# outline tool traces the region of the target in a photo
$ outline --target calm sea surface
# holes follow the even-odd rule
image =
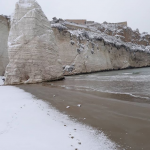
[[[131,69],[115,71],[102,72],[90,74],[71,76],[66,77],[66,80],[61,81],[56,83],[56,85],[61,87],[64,88],[72,90],[78,90],[82,91],[87,92],[93,91],[105,94],[106,95],[111,98],[116,98],[118,97],[124,100],[150,103],[150,68],[148,67],[149,68]]]

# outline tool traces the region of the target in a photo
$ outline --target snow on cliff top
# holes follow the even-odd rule
[[[26,9],[30,9],[37,8],[41,9],[41,7],[37,2],[36,0],[19,0],[19,2],[17,2],[18,6],[23,8]]]
[[[145,52],[150,53],[150,46],[139,45],[129,42],[124,42],[119,39],[118,39],[114,36],[110,36],[104,33],[100,32],[96,33],[98,32],[96,32],[81,30],[77,29],[79,30],[68,30],[71,34],[76,36],[79,37],[79,36],[83,38],[87,38],[88,35],[89,39],[95,40],[93,39],[100,40],[104,40],[106,44],[112,44],[117,47],[118,47],[118,48],[122,46],[127,48],[133,51],[147,51]]]
[[[103,28],[103,26],[105,30],[109,29],[109,30],[117,32],[121,32],[121,30],[124,29],[128,28],[129,30],[133,30],[130,28],[125,26],[113,24],[108,24],[102,23],[104,24],[94,23],[90,25],[82,25],[65,21],[61,21],[60,23],[56,23],[52,22],[51,26],[55,28],[62,29],[64,29],[71,33],[71,34],[76,36],[78,37],[82,37],[84,39],[88,37],[89,39],[94,40],[103,40],[107,43],[105,44],[111,44],[117,47],[121,47],[122,46],[133,51],[144,51],[148,53],[150,53],[150,46],[139,45],[131,42],[124,42],[119,38],[124,36],[119,35],[111,36],[105,33],[106,32],[100,32],[102,31],[98,30],[99,27]],[[80,27],[80,29],[69,29],[69,26],[67,29],[67,26],[68,24],[76,27]],[[146,35],[150,35],[147,33],[143,33],[142,32],[141,37],[145,37]],[[123,28],[121,29],[117,29],[120,27]],[[60,21],[58,20],[57,20],[58,22]]]

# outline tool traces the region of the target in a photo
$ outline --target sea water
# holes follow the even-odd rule
[[[84,91],[89,92],[93,91],[97,92],[106,93],[110,98],[112,97],[113,98],[122,97],[123,100],[130,100],[134,101],[150,103],[150,68],[148,67],[146,68],[129,69],[123,70],[111,71],[101,72],[89,74],[85,74],[73,76],[68,76],[67,75],[66,80],[59,82],[59,86],[66,89]]]

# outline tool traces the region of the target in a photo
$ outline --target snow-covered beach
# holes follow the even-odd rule
[[[33,95],[34,95],[38,98],[43,100],[49,103],[58,110],[67,114],[72,118],[76,119],[80,122],[102,131],[111,140],[119,145],[121,150],[149,150],[150,148],[149,140],[150,134],[150,81],[150,68],[140,68],[138,69],[132,69],[116,71],[106,72],[102,72],[90,74],[64,77],[66,80],[43,83],[39,84],[21,85],[16,86]]]
[[[13,86],[0,86],[0,96],[1,94],[0,101],[0,149],[3,150],[51,150],[108,150],[112,150],[116,149],[116,144],[110,141],[104,134],[97,131],[90,127],[83,125],[79,123],[74,120],[70,120],[68,116],[59,112],[53,108],[47,103],[39,99],[37,99],[32,95],[18,88]],[[3,81],[1,80],[0,84],[2,85]]]

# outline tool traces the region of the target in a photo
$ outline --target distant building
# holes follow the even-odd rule
[[[67,21],[73,23],[84,25],[86,24],[86,20],[84,19],[67,19],[64,21]]]
[[[95,22],[93,21],[86,21],[86,24],[93,24]]]
[[[82,25],[88,24],[86,25],[90,24],[89,25],[94,23],[94,21],[88,21],[84,19],[68,19],[64,20],[67,21],[71,23],[74,23]],[[105,22],[108,24],[116,24],[120,25],[127,26],[127,22],[126,21],[124,22],[113,23],[109,23]]]
[[[104,22],[104,24],[113,24],[120,25],[127,26],[127,22],[122,22],[114,23],[110,23]]]
[[[115,23],[115,24],[124,25],[122,26],[127,26],[127,22],[120,22],[119,23]]]

